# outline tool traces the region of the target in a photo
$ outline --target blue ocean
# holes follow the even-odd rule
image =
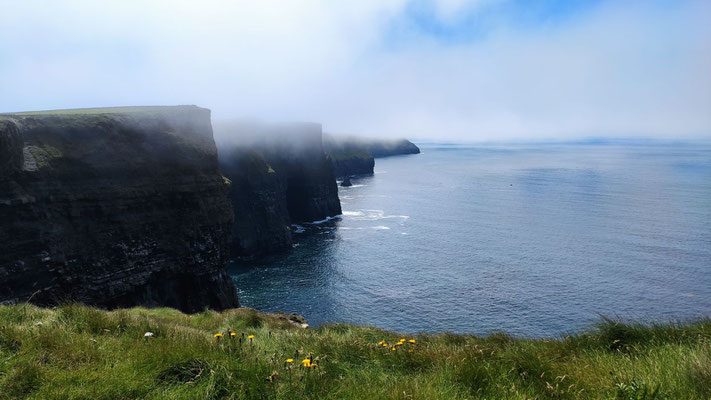
[[[638,321],[686,320],[711,315],[711,143],[600,140],[572,143],[466,145],[441,143],[418,143],[423,154],[376,159],[375,175],[353,179],[353,187],[339,188],[344,215],[331,220],[302,225],[297,231],[293,252],[250,263],[232,263],[230,270],[239,289],[242,304],[263,311],[295,312],[304,315],[312,326],[338,322],[364,324],[404,332],[445,332],[484,334],[500,331],[523,337],[554,337],[588,328],[603,316]]]

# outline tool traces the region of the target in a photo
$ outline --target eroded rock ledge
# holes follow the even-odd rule
[[[209,110],[191,106],[73,110],[0,115],[0,302],[31,301],[40,304],[77,301],[109,308],[139,305],[170,306],[189,313],[207,307],[217,310],[239,306],[235,286],[224,270],[228,257],[228,245],[233,215],[227,195],[228,186],[219,172]]]

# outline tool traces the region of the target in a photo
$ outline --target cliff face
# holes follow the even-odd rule
[[[221,168],[230,181],[229,196],[234,210],[235,220],[232,229],[232,256],[246,258],[258,255],[290,249],[292,243],[286,197],[286,179],[282,174],[278,174],[264,159],[260,153],[252,149],[234,147],[220,151]]]
[[[375,162],[375,158],[385,157],[394,155],[415,154],[421,153],[419,149],[415,144],[405,139],[393,140],[384,140],[353,137],[341,137],[330,135],[324,135],[324,147],[326,152],[332,160],[333,165],[336,176],[340,177],[344,177],[352,175],[362,175],[373,174]]]
[[[340,139],[330,135],[324,135],[323,141],[325,150],[331,159],[336,177],[345,177],[351,175],[364,175],[373,174],[375,161],[366,144],[353,138]]]
[[[321,126],[317,124],[295,124],[273,125],[241,122],[216,125],[220,165],[225,176],[232,181],[230,190],[235,212],[235,222],[233,228],[233,255],[240,257],[250,257],[291,248],[291,232],[288,226],[293,223],[321,220],[341,213],[338,191],[330,159],[324,154]]]
[[[397,140],[369,140],[365,143],[370,153],[376,158],[398,155],[415,154],[420,154],[420,149],[415,144],[406,139],[399,139]]]
[[[22,301],[31,298],[34,303],[49,304],[71,300],[111,308],[139,305],[175,307],[188,313],[206,308],[221,309],[238,306],[236,290],[230,277],[225,274],[232,214],[227,195],[228,186],[219,173],[209,110],[191,106],[80,110],[0,115],[0,297],[0,301]]]

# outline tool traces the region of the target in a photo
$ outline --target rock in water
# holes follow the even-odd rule
[[[352,186],[352,183],[349,177],[345,176],[341,184],[342,187],[348,187]]]
[[[207,308],[221,309],[239,306],[234,283],[224,270],[228,255],[228,244],[233,215],[227,195],[228,185],[219,172],[209,110],[192,106],[173,107],[132,107],[6,114],[0,116],[0,301],[15,302],[30,300],[43,305],[74,300],[109,308],[141,305],[174,307],[189,313]]]

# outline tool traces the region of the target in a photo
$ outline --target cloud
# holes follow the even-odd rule
[[[107,1],[71,0],[60,2],[3,0],[0,27],[0,111],[94,106],[146,104],[196,104],[211,108],[215,118],[258,117],[271,119],[321,121],[330,132],[473,140],[524,138],[568,138],[584,136],[645,136],[668,137],[710,136],[711,130],[711,8],[708,2],[606,2],[589,5],[564,18],[539,18],[533,23],[521,24],[514,14],[526,12],[524,3],[502,0],[443,0],[428,2],[437,30],[421,28],[415,22],[392,37],[392,27],[411,17],[409,11],[423,0],[368,0],[353,2],[334,2],[325,0],[263,1]]]

